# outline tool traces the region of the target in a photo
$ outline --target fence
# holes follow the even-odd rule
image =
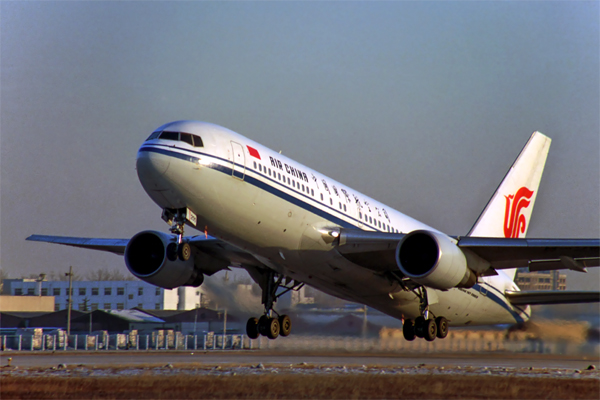
[[[469,353],[484,352],[517,353],[564,354],[572,355],[599,354],[600,348],[599,343],[576,343],[564,341],[520,340],[504,340],[480,338],[448,338],[431,342],[418,339],[410,342],[399,338],[367,338],[320,336],[302,336],[298,335],[272,340],[262,337],[252,341],[245,335],[226,335],[224,342],[223,335],[210,332],[203,335],[185,335],[173,331],[162,334],[155,332],[149,335],[116,334],[92,335],[68,335],[64,334],[42,335],[0,335],[0,350],[5,351],[54,351],[83,350],[92,351],[125,350],[153,351],[168,350],[222,350],[257,349],[281,351],[306,351],[329,352],[333,351],[387,353],[450,353],[454,352]]]
[[[260,346],[255,346],[265,350],[296,351],[308,350],[325,352],[330,351],[389,353],[469,353],[494,352],[501,353],[528,353],[582,355],[599,354],[600,344],[589,342],[581,343],[565,341],[545,341],[536,339],[518,340],[479,338],[456,338],[450,337],[429,342],[422,339],[416,339],[412,341],[407,341],[402,338],[373,338],[310,336],[292,336],[281,340],[268,340],[261,338]]]
[[[210,332],[203,335],[184,335],[179,332],[161,335],[154,333],[147,335],[114,334],[94,335],[82,334],[68,335],[68,341],[66,334],[18,335],[0,335],[0,351],[55,351],[79,350],[96,351],[119,350],[217,350],[252,349],[257,347],[259,343],[254,342],[245,335],[221,335]]]

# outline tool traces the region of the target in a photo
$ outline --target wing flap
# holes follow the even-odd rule
[[[506,292],[505,295],[511,304],[516,306],[523,305],[539,305],[562,304],[591,303],[600,302],[600,292],[586,291],[524,291],[519,292]]]

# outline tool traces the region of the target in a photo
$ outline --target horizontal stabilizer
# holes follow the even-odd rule
[[[512,305],[538,305],[561,304],[588,303],[593,303],[600,302],[600,292],[588,291],[523,291],[519,292],[508,292],[504,294]]]

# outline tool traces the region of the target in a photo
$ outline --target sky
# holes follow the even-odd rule
[[[529,230],[528,237],[596,238],[600,236],[599,2],[483,2],[104,2],[0,1],[0,266],[11,278],[33,273],[68,270],[70,265],[82,275],[96,268],[126,269],[122,258],[111,254],[24,241],[31,234],[125,238],[147,229],[168,230],[159,209],[142,190],[135,171],[136,150],[156,127],[173,120],[194,119],[219,124],[249,137],[429,225],[453,235],[466,234],[532,132],[539,129],[553,140]],[[598,270],[585,274],[568,272],[568,289],[598,290],[600,277]]]

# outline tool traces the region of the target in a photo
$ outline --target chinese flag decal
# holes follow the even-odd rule
[[[505,196],[506,202],[504,225],[504,233],[506,238],[518,238],[520,233],[524,233],[527,223],[525,216],[521,213],[523,209],[528,207],[530,204],[530,200],[534,192],[525,187],[521,187],[514,195]]]
[[[247,145],[248,150],[250,155],[253,157],[257,158],[257,159],[261,160],[260,154],[259,153],[256,149],[252,147]]]

